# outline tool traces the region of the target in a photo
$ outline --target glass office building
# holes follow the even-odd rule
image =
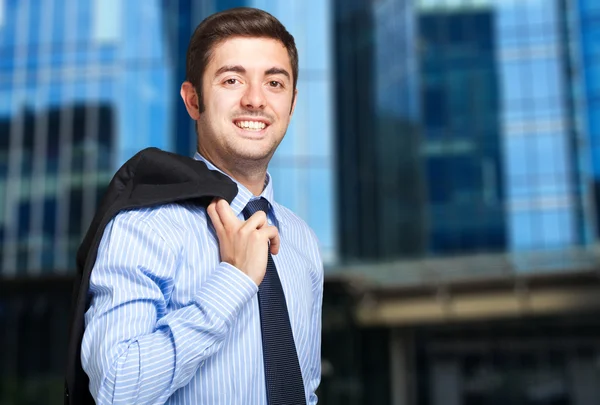
[[[502,250],[506,247],[505,196],[502,174],[502,157],[500,125],[500,98],[498,66],[496,62],[497,37],[494,28],[494,12],[491,6],[457,7],[450,10],[422,5],[417,10],[420,42],[419,53],[421,81],[423,138],[421,151],[422,165],[426,174],[429,227],[427,237],[429,251],[434,254],[451,254],[490,250]]]
[[[496,26],[501,87],[502,137],[507,204],[508,246],[510,250],[529,250],[553,248],[564,248],[585,243],[585,229],[588,223],[584,206],[584,191],[580,187],[581,167],[578,146],[579,135],[576,131],[571,91],[574,85],[568,51],[569,41],[567,26],[568,10],[563,2],[531,1],[524,2],[498,2],[496,8]]]
[[[585,136],[584,144],[588,155],[586,169],[590,174],[585,185],[592,195],[588,198],[589,210],[594,217],[592,235],[597,236],[600,225],[600,94],[600,50],[598,46],[600,35],[600,4],[592,0],[579,0],[574,3],[578,6],[571,15],[573,25],[571,30],[577,40],[573,45],[573,55],[578,68],[579,85],[577,89],[577,109],[579,114],[578,127]]]
[[[167,126],[171,107],[163,95],[169,92],[170,67],[166,54],[167,45],[161,31],[160,13],[154,2],[140,2],[134,14],[118,1],[90,1],[57,0],[53,1],[0,2],[3,17],[0,26],[0,76],[0,113],[2,124],[0,143],[0,241],[2,248],[2,274],[7,275],[39,274],[45,272],[65,272],[73,270],[75,252],[104,189],[118,165],[142,148],[151,145],[161,148],[169,148]]]
[[[335,28],[336,152],[338,201],[337,210],[340,260],[347,262],[422,255],[426,247],[426,211],[424,196],[425,179],[421,165],[420,153],[422,136],[419,123],[420,107],[419,77],[415,49],[417,29],[412,2],[389,1],[335,0],[333,6],[335,13]]]
[[[152,146],[190,156],[195,152],[196,135],[179,95],[179,86],[185,78],[185,55],[191,33],[203,18],[216,11],[236,6],[257,6],[279,17],[295,37],[300,55],[299,92],[298,105],[287,135],[269,167],[275,182],[276,198],[304,218],[315,231],[322,244],[324,258],[334,258],[332,132],[330,76],[329,9],[325,3],[314,0],[308,8],[306,2],[246,1],[136,1],[96,0],[84,2],[76,0],[4,1],[0,2],[0,228],[0,271],[7,276],[73,272],[75,253],[106,185],[118,167],[142,148]]]
[[[581,147],[585,134],[578,128],[573,60],[570,56],[572,30],[569,18],[573,9],[566,2],[534,0],[522,1],[390,1],[372,2],[356,0],[336,3],[336,74],[337,141],[339,201],[340,256],[367,260],[471,254],[485,252],[519,252],[568,249],[591,242],[593,229],[588,187],[587,151]],[[385,130],[389,115],[402,118]],[[390,225],[403,228],[397,234],[385,228]]]
[[[346,262],[335,269],[349,278],[355,276],[360,290],[355,316],[363,319],[324,336],[324,353],[331,357],[337,385],[329,384],[325,396],[349,404],[394,403],[442,405],[493,404],[595,404],[598,397],[598,305],[590,298],[597,294],[597,213],[592,192],[600,165],[596,135],[600,129],[597,110],[599,6],[596,1],[530,0],[431,0],[397,1],[334,0],[338,186],[338,224],[340,256]],[[402,217],[407,218],[397,233],[382,230]],[[405,122],[384,129],[390,111]],[[534,311],[533,302],[542,304]]]

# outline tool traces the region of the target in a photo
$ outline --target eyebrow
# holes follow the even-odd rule
[[[215,77],[227,72],[233,72],[237,73],[242,74],[246,73],[246,69],[242,66],[238,65],[225,65],[218,69],[215,73]],[[265,71],[265,75],[273,75],[280,74],[286,76],[291,81],[291,76],[287,70],[281,68],[273,67]]]
[[[291,81],[291,75],[285,69],[273,67],[274,68],[271,68],[266,71],[265,72],[266,75],[272,75],[281,74],[287,77],[289,81],[290,79]]]
[[[239,65],[234,65],[236,66],[230,65],[225,65],[227,66],[223,66],[216,71],[215,76],[216,77],[224,73],[229,72],[233,72],[242,74],[246,73],[246,72],[245,68]]]

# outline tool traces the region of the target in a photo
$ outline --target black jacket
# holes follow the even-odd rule
[[[154,148],[147,148],[136,154],[119,169],[111,181],[100,205],[77,253],[77,270],[72,299],[72,305],[64,396],[64,405],[93,405],[94,401],[89,391],[89,380],[81,365],[81,345],[84,328],[84,315],[89,305],[88,293],[90,274],[96,260],[98,249],[105,227],[116,214],[123,210],[160,205],[173,202],[192,201],[206,207],[214,197],[220,197],[231,203],[237,193],[237,185],[226,176],[216,171],[210,171],[204,163],[191,158],[177,155]]]

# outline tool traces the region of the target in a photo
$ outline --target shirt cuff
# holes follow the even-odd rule
[[[221,262],[219,267],[211,275],[203,285],[201,290],[195,299],[210,312],[217,315],[230,326],[241,309],[258,291],[258,287],[254,281],[243,272],[227,262]]]

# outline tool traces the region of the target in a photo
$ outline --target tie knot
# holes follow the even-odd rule
[[[246,220],[255,213],[259,211],[264,211],[262,212],[268,213],[269,203],[265,198],[261,197],[260,199],[256,199],[248,202],[246,206],[242,212]]]

